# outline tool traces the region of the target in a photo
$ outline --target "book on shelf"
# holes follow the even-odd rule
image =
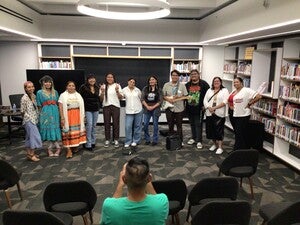
[[[245,48],[245,53],[244,58],[248,60],[252,60],[253,56],[253,53],[255,48],[253,47],[249,47]]]
[[[173,64],[172,68],[173,70],[175,69],[179,71],[179,72],[188,73],[192,70],[195,69],[199,70],[199,64],[192,62],[188,62],[184,63],[177,63]]]
[[[238,73],[240,74],[247,75],[251,75],[252,65],[248,63],[244,62],[240,62],[238,66]]]
[[[298,83],[293,82],[288,85],[280,85],[279,90],[279,96],[285,99],[291,100],[293,101],[300,102],[300,84]]]
[[[300,80],[300,65],[297,63],[291,63],[287,62],[283,64],[281,68],[281,76],[285,78],[291,79]]]
[[[227,63],[226,65],[225,63],[223,69],[224,73],[236,73],[237,71],[237,64],[235,63]]]
[[[62,68],[67,69],[71,69],[71,62],[69,61],[65,61],[62,60],[58,61],[42,61],[40,64],[40,68],[45,69],[57,69]]]

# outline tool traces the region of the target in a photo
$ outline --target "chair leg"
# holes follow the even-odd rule
[[[180,225],[180,221],[179,214],[177,212],[175,215],[176,225]]]
[[[8,189],[4,190],[5,195],[8,207],[9,207],[11,210],[12,206],[10,198],[10,193]]]
[[[191,209],[191,205],[190,203],[188,209],[187,213],[186,222],[189,222],[190,211]]]
[[[172,216],[172,224],[174,224],[174,219],[175,221],[174,217],[175,218],[173,214]]]
[[[84,222],[84,225],[88,225],[88,222],[86,214],[85,214],[83,215],[82,216]]]
[[[242,187],[242,182],[243,178],[241,176],[240,181],[240,187]]]
[[[91,209],[89,212],[89,213],[91,224],[93,224],[93,213]]]
[[[20,186],[20,184],[18,181],[17,186],[18,191],[21,201],[23,201],[23,198]]]
[[[219,168],[218,176],[222,175],[221,174],[221,170]]]
[[[254,199],[253,187],[253,183],[251,177],[248,177],[250,188],[252,199]]]

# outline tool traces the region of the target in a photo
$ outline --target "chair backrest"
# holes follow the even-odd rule
[[[97,199],[97,195],[95,190],[90,183],[86,181],[80,180],[78,181],[56,182],[49,184],[44,191],[43,200],[45,208],[47,211],[51,211],[51,207],[55,204],[61,203],[76,202],[84,202],[88,204],[90,210],[94,208]]]
[[[184,181],[180,179],[171,179],[169,180],[163,180],[153,181],[152,183],[154,188],[157,193],[163,193],[167,195],[169,201],[179,201],[180,203],[180,208],[183,209],[185,205],[187,194],[187,189],[186,185]]]
[[[236,178],[232,177],[211,177],[209,178],[205,178],[201,180],[193,187],[188,196],[188,198],[189,202],[193,205],[199,204],[200,201],[204,199],[221,198],[227,198],[232,200],[236,200],[239,188],[238,182]]]
[[[225,158],[221,164],[220,169],[221,172],[226,175],[230,175],[228,173],[231,168],[236,167],[249,166],[253,168],[253,174],[256,173],[258,162],[259,154],[258,150],[254,149],[245,149],[241,150],[237,150],[233,151]]]
[[[30,211],[20,210],[16,211],[10,210],[8,210],[3,212],[3,225],[54,225],[64,225],[63,221],[62,221],[58,218],[50,213],[43,211]]]
[[[233,225],[249,225],[250,218],[251,214],[251,207],[250,202],[237,200],[238,201],[212,201],[205,204],[196,214],[193,218],[191,222],[192,225],[215,225],[220,224],[224,225],[228,224]]]
[[[293,204],[278,214],[267,222],[267,225],[291,225],[296,223],[300,223],[300,201],[294,203]]]
[[[11,108],[12,107],[14,103],[16,106],[16,108],[20,108],[21,106],[21,98],[22,98],[24,94],[11,94],[13,95],[9,95],[9,99],[11,104]]]
[[[15,169],[14,167],[4,160],[0,160],[0,180],[4,180],[9,183],[10,186],[14,186],[20,180],[20,176],[19,175]]]

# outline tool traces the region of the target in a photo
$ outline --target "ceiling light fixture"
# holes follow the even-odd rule
[[[147,20],[160,18],[168,16],[170,13],[170,8],[169,3],[165,0],[79,0],[77,6],[77,10],[81,13],[91,16],[96,17],[108,19],[123,20]]]

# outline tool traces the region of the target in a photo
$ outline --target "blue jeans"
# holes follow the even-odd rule
[[[129,145],[134,142],[135,143],[139,144],[141,139],[142,121],[143,111],[140,112],[135,114],[126,114],[125,121],[125,130],[126,134],[125,141],[125,145]]]
[[[85,145],[85,147],[90,148],[92,144],[94,144],[96,143],[96,139],[95,130],[98,118],[99,112],[97,111],[87,111],[85,112],[86,118],[86,133],[87,141]]]
[[[154,109],[156,110],[149,111],[145,111],[144,116],[144,137],[146,142],[150,142],[149,127],[149,123],[152,116],[153,124],[153,135],[152,142],[157,143],[158,143],[158,123],[159,117],[155,111],[160,109]]]

